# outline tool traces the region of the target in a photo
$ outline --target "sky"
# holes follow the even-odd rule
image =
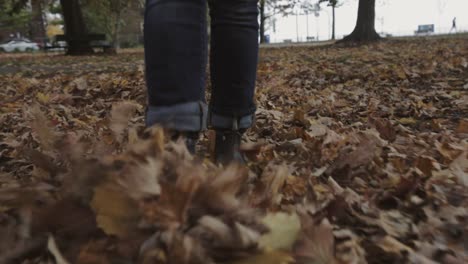
[[[394,35],[412,35],[419,25],[430,24],[434,24],[436,33],[448,32],[452,25],[453,18],[457,16],[457,27],[459,31],[468,31],[468,0],[377,0],[376,9],[376,28],[379,33],[383,32]],[[276,17],[276,32],[273,32],[272,28],[266,33],[270,35],[272,42],[281,42],[286,39],[296,41],[298,37],[302,42],[307,38],[307,29],[310,37],[319,37],[320,40],[329,39],[331,35],[331,8],[323,4],[322,9],[318,18],[311,14],[307,17],[306,15],[297,15],[297,30],[296,27],[296,16],[283,17],[280,15]],[[343,5],[336,9],[336,35],[339,38],[352,32],[357,18],[358,0],[343,0]]]

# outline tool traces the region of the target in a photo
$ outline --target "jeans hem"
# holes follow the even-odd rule
[[[208,125],[210,128],[217,129],[230,130],[234,130],[234,131],[247,129],[251,127],[253,125],[254,121],[254,114],[251,114],[240,117],[225,116],[210,112],[209,115]]]
[[[191,102],[178,104],[170,106],[148,106],[146,113],[146,126],[149,127],[155,125],[160,125],[163,127],[180,131],[196,132],[205,130],[207,126],[206,120],[208,111],[206,103],[200,101],[198,102]]]

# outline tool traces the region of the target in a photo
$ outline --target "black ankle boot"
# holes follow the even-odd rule
[[[193,155],[195,154],[196,150],[196,146],[199,140],[199,132],[180,132],[178,131],[173,133],[171,137],[173,141],[177,140],[181,137],[183,138],[187,148],[189,152]]]
[[[220,163],[226,165],[233,162],[240,164],[245,164],[246,162],[243,156],[240,151],[241,138],[243,133],[239,131],[227,130],[216,130],[215,151],[215,162]]]

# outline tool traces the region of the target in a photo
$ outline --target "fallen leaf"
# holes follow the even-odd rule
[[[295,263],[293,257],[289,254],[285,252],[281,251],[266,251],[268,252],[260,253],[259,254],[234,262],[229,263],[231,264],[286,264]]]
[[[457,178],[459,183],[463,184],[464,186],[468,187],[468,152],[466,151],[465,151],[449,165],[450,170],[455,174]]]
[[[404,125],[412,125],[416,124],[417,120],[413,118],[401,118],[397,121],[401,124]]]
[[[264,249],[271,250],[291,250],[293,245],[298,237],[301,226],[300,217],[295,213],[289,214],[281,212],[277,213],[273,213],[267,214],[263,220],[264,224],[270,229],[270,232],[262,236],[259,241],[259,246]]]
[[[49,95],[43,94],[45,93],[38,92],[36,96],[37,100],[41,103],[45,105],[49,103],[50,102],[50,98]]]
[[[124,238],[129,236],[135,231],[138,224],[139,216],[137,204],[131,199],[115,185],[103,183],[95,188],[93,198],[91,202],[91,206],[96,215],[96,219],[98,226],[104,230],[108,235],[115,235]]]
[[[320,264],[335,263],[334,250],[334,243],[333,229],[330,223],[325,219],[319,224],[313,222],[309,216],[302,216],[302,231],[299,239],[294,246],[294,254],[299,264],[300,263],[315,263]]]
[[[464,120],[460,120],[460,121],[457,128],[456,128],[455,132],[461,134],[468,134],[468,120],[462,119]]]
[[[116,138],[120,142],[122,142],[124,136],[123,134],[128,125],[130,119],[134,113],[139,107],[139,105],[135,103],[131,102],[122,102],[117,104],[112,107],[111,114],[111,118],[109,127],[113,132]]]

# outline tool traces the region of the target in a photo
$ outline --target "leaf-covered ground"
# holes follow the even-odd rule
[[[265,48],[261,50],[257,96],[258,108],[256,124],[247,134],[243,150],[249,159],[248,168],[215,166],[210,161],[213,133],[204,133],[197,158],[191,157],[180,142],[169,142],[160,128],[145,130],[143,124],[145,93],[142,52],[127,52],[117,56],[67,57],[56,55],[0,55],[0,263],[274,263],[468,263],[468,42],[466,38],[389,41],[361,47],[324,46],[320,47]]]

